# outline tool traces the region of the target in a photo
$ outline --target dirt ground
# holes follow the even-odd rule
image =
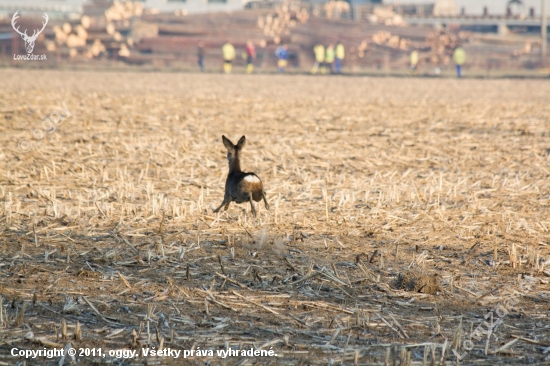
[[[154,365],[546,365],[550,364],[550,131],[550,83],[542,80],[470,80],[401,78],[101,72],[1,69],[0,78],[0,365],[71,364],[71,357],[19,357],[20,351],[75,347],[79,364]],[[251,217],[249,205],[232,204],[218,215],[211,211],[222,202],[227,165],[221,134],[235,141],[246,134],[242,167],[262,177],[271,210],[257,204],[258,218]],[[145,356],[146,350],[183,351],[163,357]]]

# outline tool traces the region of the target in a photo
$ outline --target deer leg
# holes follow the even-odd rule
[[[266,196],[264,191],[262,191],[262,195],[265,206],[265,208],[269,210],[269,205],[267,201]]]
[[[224,198],[224,199],[220,206],[213,211],[215,213],[216,213],[224,206],[225,206],[225,210],[227,210],[227,208],[229,205],[231,201],[231,197],[229,195],[225,195]]]
[[[251,206],[251,210],[254,217],[256,217],[256,212],[253,204],[252,195],[249,196],[249,201]]]

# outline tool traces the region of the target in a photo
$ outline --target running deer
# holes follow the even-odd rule
[[[240,165],[240,153],[245,144],[246,139],[243,135],[235,146],[229,139],[222,135],[222,141],[227,150],[227,157],[229,164],[229,172],[226,181],[224,199],[220,206],[213,211],[218,212],[223,206],[226,211],[232,201],[239,203],[250,202],[252,214],[256,217],[256,212],[252,201],[260,202],[263,198],[266,210],[270,208],[269,207],[261,179],[254,173],[242,171]]]

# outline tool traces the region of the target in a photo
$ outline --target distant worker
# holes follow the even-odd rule
[[[288,46],[286,45],[281,45],[276,49],[277,65],[277,69],[278,73],[285,73],[287,64],[288,62]]]
[[[345,56],[345,49],[342,43],[338,42],[335,49],[335,70],[337,74],[341,74],[342,63]]]
[[[453,61],[456,65],[457,78],[461,78],[462,76],[462,68],[466,61],[466,53],[464,49],[459,45],[454,51],[453,56]]]
[[[328,70],[331,74],[333,72],[333,68],[332,67],[335,60],[335,56],[334,47],[331,43],[326,49],[325,60],[325,64]]]
[[[248,74],[252,73],[253,69],[253,62],[256,57],[256,53],[254,45],[251,41],[247,41],[246,48],[246,54],[247,60],[246,73]]]
[[[410,55],[410,73],[416,73],[417,68],[419,60],[419,53],[417,50],[413,50]]]
[[[324,68],[325,56],[325,47],[321,44],[316,44],[314,47],[315,62],[311,72],[313,73],[311,74],[316,74],[320,67],[322,69]]]
[[[227,42],[222,46],[222,52],[224,63],[223,68],[225,73],[227,74],[231,73],[232,67],[232,63],[235,58],[235,49],[234,47],[231,43]]]
[[[205,56],[204,43],[199,41],[198,46],[197,54],[198,58],[198,65],[200,69],[201,72],[204,72],[204,54]]]

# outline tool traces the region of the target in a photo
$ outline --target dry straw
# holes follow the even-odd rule
[[[463,343],[491,308],[517,295],[520,300],[489,339],[478,340],[467,361],[494,366],[504,357],[525,357],[541,363],[549,346],[549,198],[550,184],[548,83],[542,81],[390,79],[311,77],[150,74],[0,70],[3,88],[0,92],[0,243],[2,279],[0,305],[0,337],[12,347],[42,347],[70,341],[75,345],[93,344],[109,349],[150,347],[180,349],[275,348],[278,363],[438,365],[457,361],[453,350],[463,351]],[[235,205],[216,216],[211,210],[222,200],[226,163],[220,134],[232,137],[248,136],[242,164],[245,171],[254,171],[263,179],[272,211],[260,207],[257,219],[252,218],[247,205]],[[438,274],[440,290],[435,295],[393,288],[397,275],[411,268],[427,275]],[[41,140],[35,140],[31,132],[64,100],[73,116]],[[34,147],[26,153],[16,147],[21,137],[30,139]],[[534,283],[528,290],[518,288],[517,275]],[[253,364],[254,360],[241,357],[228,363]],[[23,339],[31,326],[33,334],[31,344]]]

